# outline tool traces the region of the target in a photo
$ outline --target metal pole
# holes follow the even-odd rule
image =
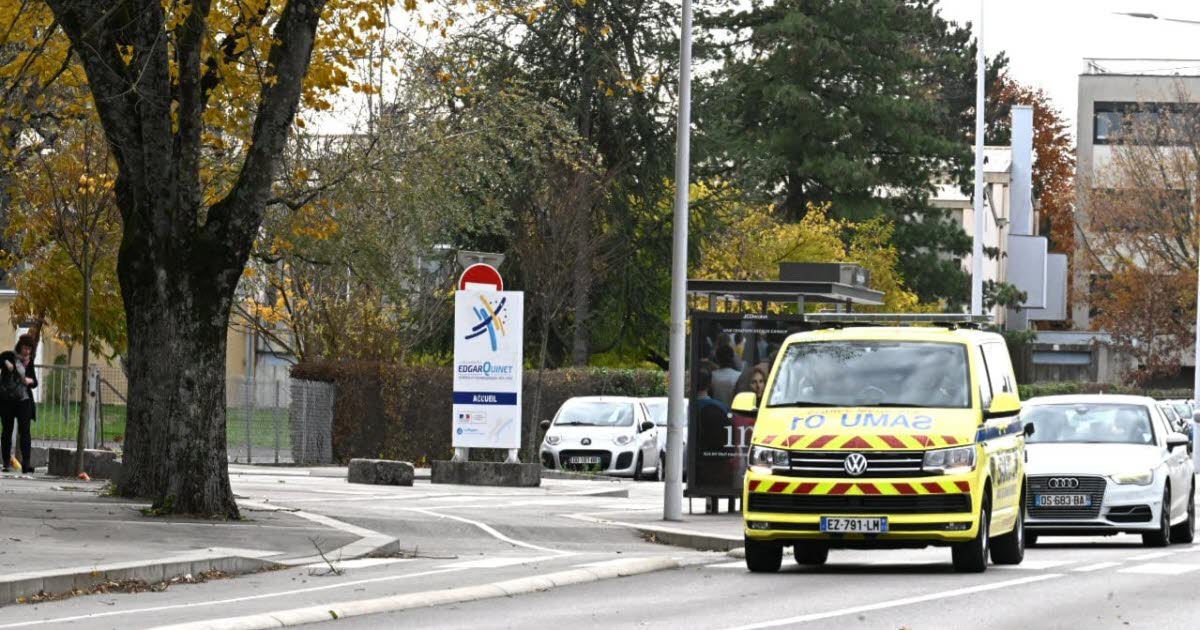
[[[682,434],[685,423],[684,381],[688,223],[691,73],[692,0],[682,0],[682,15],[680,37],[680,68],[678,98],[677,143],[673,237],[669,363],[669,390],[666,458],[666,481],[663,519],[669,521],[682,521],[682,467],[683,461]]]
[[[1192,404],[1193,412],[1192,422],[1193,444],[1193,459],[1195,464],[1200,464],[1200,427],[1200,301],[1198,302],[1194,343],[1195,349],[1194,387]],[[1198,269],[1197,295],[1200,300],[1200,269]]]
[[[983,45],[984,0],[980,0],[980,16],[977,31],[977,70],[974,187],[974,202],[973,206],[974,218],[971,291],[971,315],[982,315],[983,289],[983,273],[984,187],[984,173],[985,92],[986,64]]]

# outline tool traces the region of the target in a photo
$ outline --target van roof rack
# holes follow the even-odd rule
[[[829,328],[839,328],[849,325],[879,326],[886,325],[925,325],[955,329],[962,328],[977,329],[993,323],[992,317],[987,315],[926,313],[850,313],[823,312],[804,315],[805,321]]]

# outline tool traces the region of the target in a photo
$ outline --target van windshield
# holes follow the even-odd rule
[[[965,345],[952,343],[895,341],[823,341],[794,343],[788,346],[780,360],[780,365],[767,401],[767,407],[806,406],[855,407],[913,407],[970,408],[969,377]]]

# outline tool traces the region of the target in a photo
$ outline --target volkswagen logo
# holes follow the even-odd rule
[[[589,438],[585,438],[587,437],[581,439],[581,444],[585,446],[590,445],[593,441]]]
[[[1079,480],[1076,478],[1060,477],[1058,478],[1050,478],[1047,483],[1047,487],[1050,489],[1077,489],[1079,486]]]
[[[851,453],[844,461],[844,470],[851,476],[859,476],[866,472],[868,465],[868,461],[866,457],[859,453]]]

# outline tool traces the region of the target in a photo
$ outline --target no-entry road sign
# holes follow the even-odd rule
[[[460,277],[458,286],[460,290],[473,289],[484,289],[498,291],[503,291],[504,286],[502,277],[496,268],[484,263],[475,263],[466,268]]]

